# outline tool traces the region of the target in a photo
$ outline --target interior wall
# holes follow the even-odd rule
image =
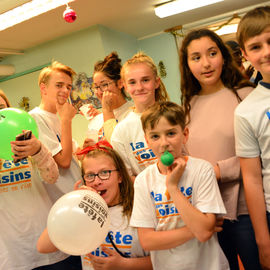
[[[173,35],[169,33],[165,33],[158,35],[141,40],[138,41],[139,49],[143,51],[147,54],[152,57],[156,65],[162,60],[164,64],[166,69],[167,76],[161,79],[165,85],[171,100],[172,101],[180,104],[180,78],[179,63],[179,59],[176,44]]]
[[[159,61],[163,61],[166,67],[167,75],[163,81],[165,84],[172,101],[179,103],[179,83],[178,58],[174,40],[170,34],[163,34],[138,41],[135,37],[115,31],[101,25],[97,25],[51,41],[25,51],[24,55],[20,55],[10,56],[4,59],[0,64],[14,64],[17,73],[23,72],[45,64],[49,63],[53,60],[59,61],[71,67],[77,72],[85,72],[88,76],[92,76],[94,64],[98,61],[102,59],[112,51],[117,51],[123,63],[138,51],[142,50],[151,56],[157,65]],[[30,110],[40,104],[40,94],[37,82],[40,71],[36,71],[26,75],[8,80],[0,83],[0,87],[7,95],[13,107],[19,107],[18,103],[23,96],[30,97]],[[73,136],[78,142],[81,145],[85,137],[88,123],[86,119],[78,113],[73,120]]]

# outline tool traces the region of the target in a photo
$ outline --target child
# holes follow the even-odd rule
[[[236,152],[240,159],[241,168],[243,176],[244,186],[247,203],[254,230],[259,252],[260,262],[263,269],[270,269],[270,236],[269,232],[270,220],[270,177],[269,173],[270,169],[269,157],[270,137],[269,113],[270,105],[270,48],[269,44],[270,36],[270,5],[263,7],[259,7],[247,13],[241,20],[239,24],[237,34],[238,42],[242,50],[244,56],[262,75],[263,79],[249,96],[239,105],[235,111],[235,122]]]
[[[124,119],[129,112],[130,107],[134,106],[132,101],[128,101],[122,84],[120,75],[121,67],[121,60],[116,52],[112,52],[112,53],[105,57],[104,61],[99,61],[95,64],[94,68],[93,81],[93,86],[96,95],[102,104],[102,114],[96,116],[95,119],[91,120],[88,127],[90,131],[92,129],[99,130],[99,140],[105,135],[106,140],[110,141],[113,130],[117,123]]]
[[[120,256],[113,248],[108,236],[100,247],[89,255],[82,256],[82,264],[84,270],[95,269],[115,269],[122,270],[135,269],[142,270],[152,269],[150,258],[143,250],[139,243],[136,230],[128,225],[133,205],[133,186],[131,182],[125,166],[119,155],[113,150],[108,142],[104,141],[98,143],[83,150],[83,153],[86,154],[82,162],[82,172],[85,184],[82,188],[90,188],[98,191],[109,207],[109,214],[111,219],[110,232],[118,249],[127,257]],[[57,249],[49,241],[46,229],[38,241],[38,250],[44,252],[53,251]],[[78,188],[79,181],[76,186]]]
[[[60,269],[52,266],[64,260],[68,256],[60,252],[52,254],[39,254],[35,248],[35,244],[47,221],[47,216],[52,204],[50,199],[42,183],[42,180],[50,184],[54,184],[58,177],[58,168],[53,158],[50,153],[42,143],[32,135],[31,139],[23,141],[15,141],[11,142],[11,147],[13,152],[17,158],[25,158],[20,161],[15,163],[11,160],[0,159],[0,222],[1,226],[0,241],[0,269],[17,270],[27,270],[42,266],[45,269]],[[10,103],[2,90],[0,90],[0,109],[10,107]]]
[[[194,30],[187,34],[182,43],[180,56],[182,103],[185,109],[189,121],[188,125],[190,133],[189,142],[186,144],[188,152],[191,156],[204,159],[211,163],[214,167],[220,190],[226,209],[227,213],[224,218],[223,229],[218,235],[219,242],[229,262],[231,270],[239,270],[238,261],[239,254],[246,270],[253,270],[258,269],[259,263],[257,249],[254,237],[252,237],[252,228],[245,200],[240,170],[240,164],[235,152],[234,129],[233,125],[234,111],[240,101],[244,99],[253,89],[250,82],[244,78],[240,71],[235,65],[231,54],[219,36],[212,31],[207,29]]]
[[[114,148],[120,155],[123,159],[129,171],[130,175],[135,176],[150,164],[155,162],[156,158],[152,150],[148,148],[141,125],[140,116],[142,112],[157,101],[161,100],[162,101],[168,100],[168,95],[162,82],[158,75],[157,69],[152,59],[141,52],[136,54],[123,65],[121,72],[121,76],[125,89],[134,101],[134,108],[123,121],[116,126],[111,138],[111,142]]]
[[[143,248],[149,250],[154,269],[167,270],[182,269],[195,270],[209,270],[228,269],[226,260],[219,246],[214,230],[215,230],[216,214],[224,214],[225,210],[216,181],[214,171],[211,165],[205,161],[182,155],[182,147],[188,140],[188,130],[185,126],[185,115],[181,106],[171,102],[157,103],[142,114],[141,119],[147,142],[149,146],[158,158],[157,163],[148,167],[136,177],[134,186],[135,190],[134,205],[130,225],[138,228],[139,238]],[[175,157],[172,165],[167,167],[161,163],[160,158],[165,151],[169,151]],[[221,255],[225,262],[221,266]]]
[[[41,102],[39,107],[37,107],[30,111],[31,116],[36,120],[39,131],[39,138],[47,147],[52,154],[59,168],[59,178],[56,184],[46,187],[53,202],[66,193],[73,190],[73,185],[80,177],[80,168],[75,157],[72,155],[76,150],[76,143],[72,139],[72,120],[76,113],[76,109],[72,105],[67,102],[72,88],[72,79],[75,72],[69,67],[60,63],[55,61],[50,66],[45,68],[40,72],[38,85],[39,84],[41,95]],[[57,113],[59,114],[60,118],[58,118]]]

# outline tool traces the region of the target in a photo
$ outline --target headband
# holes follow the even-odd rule
[[[100,141],[95,144],[91,146],[89,146],[85,148],[77,153],[76,154],[76,155],[80,155],[87,154],[89,152],[97,149],[102,150],[106,152],[108,152],[106,148],[107,147],[113,149],[112,145],[107,141],[106,140],[102,140]]]

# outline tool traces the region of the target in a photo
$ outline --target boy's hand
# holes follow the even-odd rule
[[[76,115],[77,111],[75,107],[73,105],[66,102],[62,105],[56,104],[56,108],[61,120],[64,121],[68,120],[72,120],[72,118]]]
[[[170,187],[177,187],[180,180],[182,176],[186,166],[186,160],[182,157],[175,159],[172,165],[168,167],[167,171],[168,173],[166,179],[166,183],[168,190],[169,188]]]

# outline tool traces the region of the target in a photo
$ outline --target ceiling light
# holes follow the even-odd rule
[[[215,33],[221,36],[222,35],[224,35],[232,33],[236,33],[237,31],[238,24],[228,24],[230,25],[225,25],[221,28],[219,30],[215,30]]]
[[[68,3],[73,1],[75,0],[33,0],[29,2],[15,8],[4,13],[0,15],[0,31],[1,31],[8,28],[12,26],[20,23],[34,17]]]
[[[223,1],[225,0],[179,0],[177,1],[172,1],[159,6],[155,7],[155,13],[158,17],[162,18],[180,13],[190,10],[205,6],[219,2]]]

